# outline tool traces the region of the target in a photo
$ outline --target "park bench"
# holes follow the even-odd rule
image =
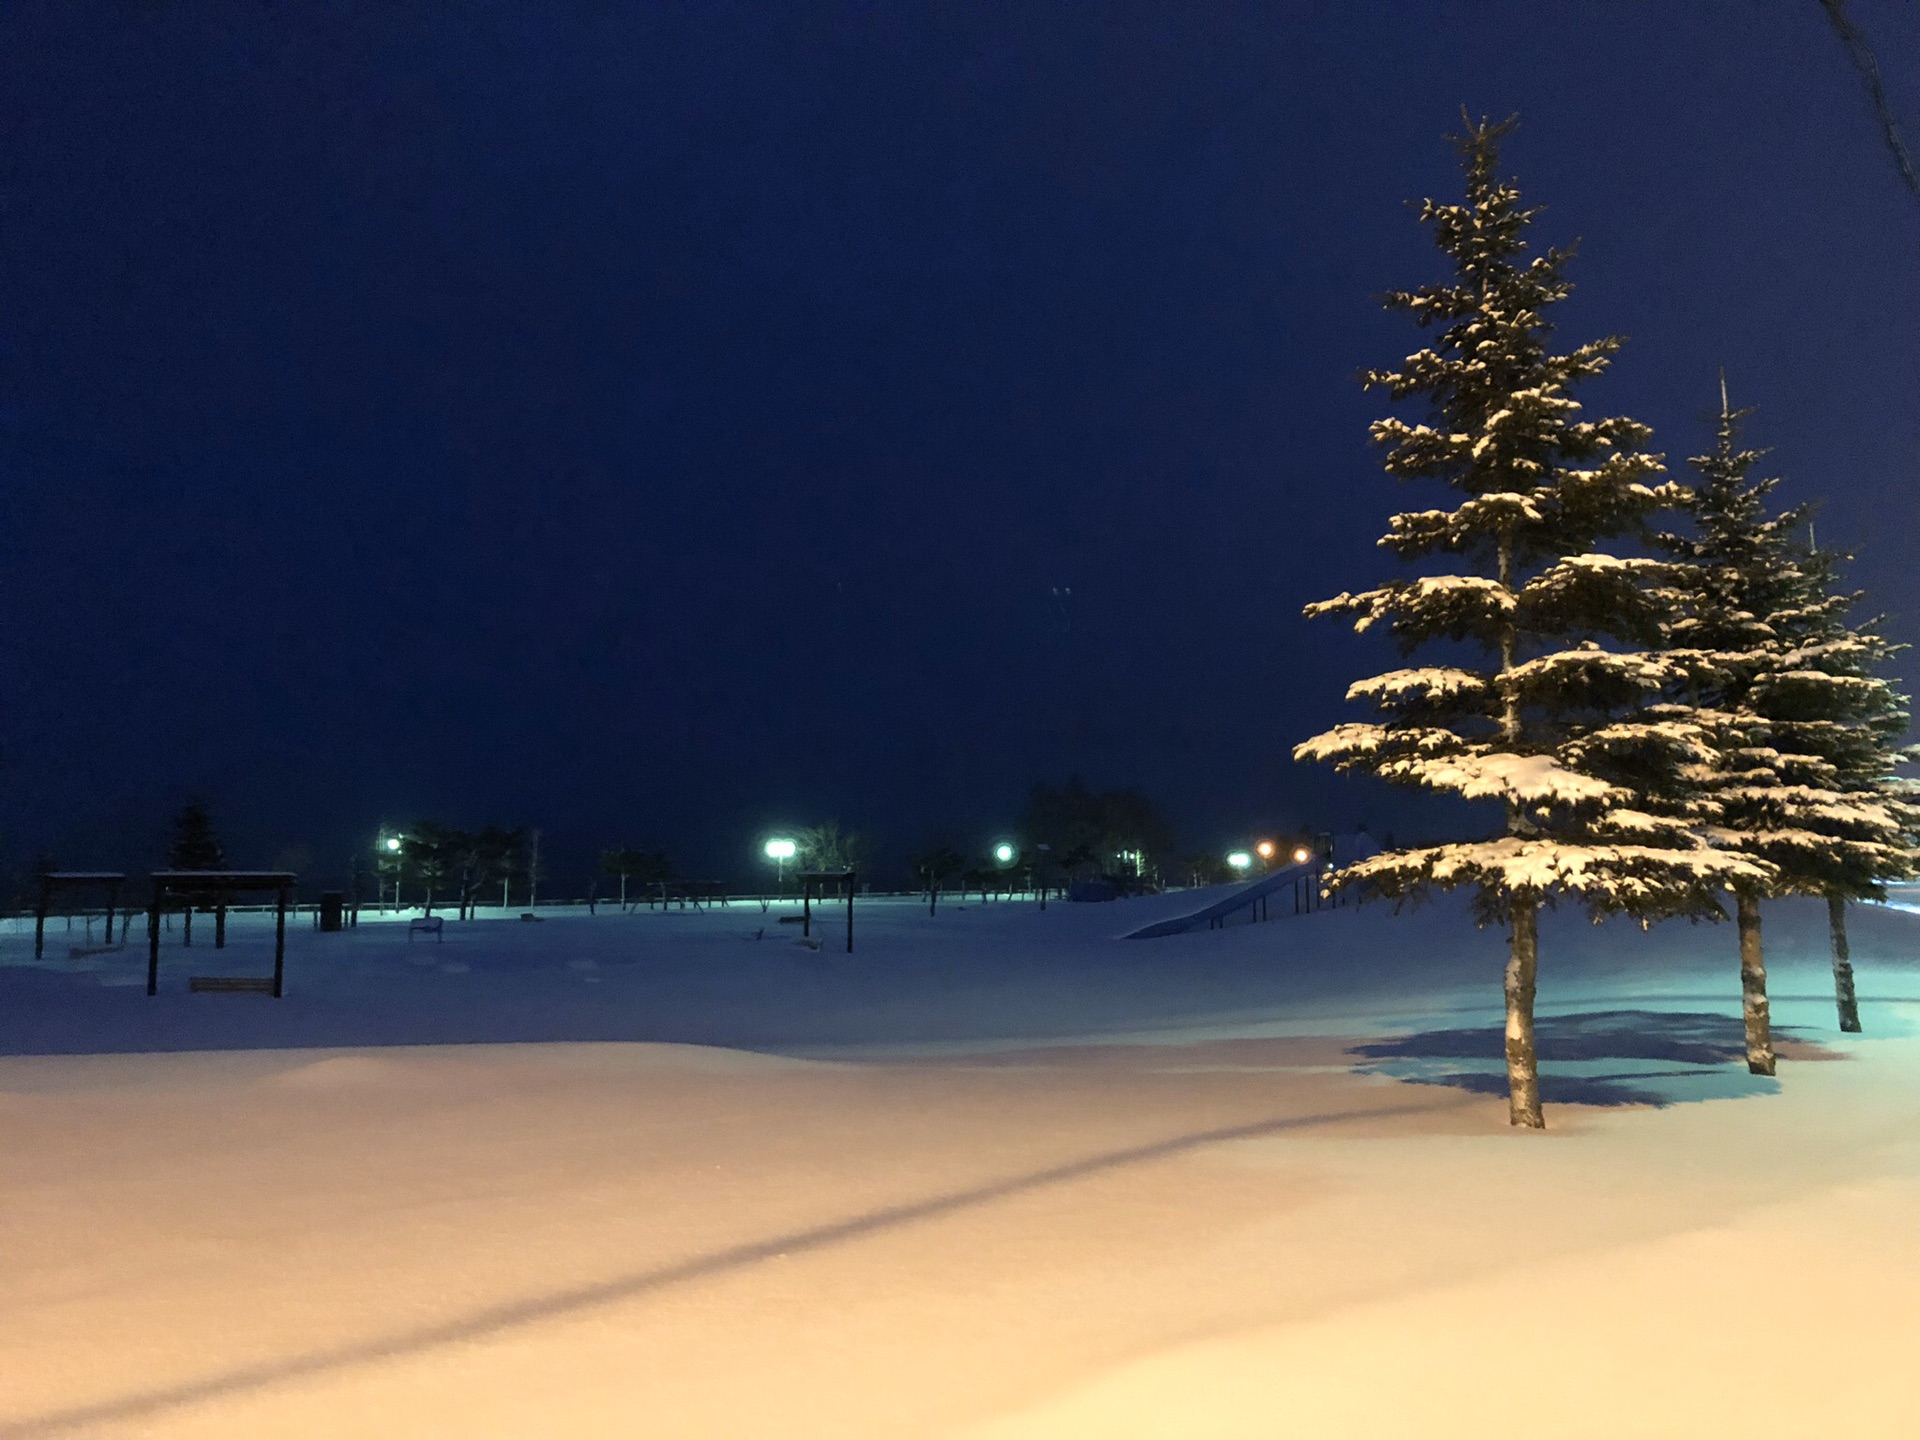
[[[191,993],[256,993],[273,995],[274,980],[270,977],[234,976],[190,976],[189,989]]]
[[[443,916],[429,916],[411,920],[408,927],[409,943],[411,943],[416,932],[432,934],[438,943],[442,940]]]

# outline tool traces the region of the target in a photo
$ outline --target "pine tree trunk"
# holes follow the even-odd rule
[[[1763,955],[1761,921],[1757,897],[1748,891],[1736,895],[1747,1063],[1750,1073],[1770,1076],[1775,1074],[1776,1060],[1770,1035],[1770,1013]]]
[[[1832,964],[1840,1031],[1857,1034],[1861,1029],[1846,926],[1846,897],[1833,893],[1827,897],[1832,947]]]
[[[1511,947],[1505,982],[1506,1012],[1505,1044],[1510,1100],[1510,1125],[1544,1129],[1539,1091],[1534,1020],[1537,967],[1537,901],[1515,897],[1511,907]]]

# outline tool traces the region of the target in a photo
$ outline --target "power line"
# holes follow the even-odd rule
[[[1845,12],[1845,0],[1818,0],[1861,75],[1880,122],[1886,143],[1908,188],[1920,198],[1920,177],[1906,148],[1886,95],[1875,56],[1864,37]]]

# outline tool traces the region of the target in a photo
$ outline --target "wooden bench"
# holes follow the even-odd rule
[[[221,976],[191,976],[189,983],[190,993],[257,993],[273,995],[275,984],[273,977]]]
[[[438,943],[442,941],[443,917],[437,916],[428,916],[409,921],[409,943],[411,943],[416,932],[432,934]]]

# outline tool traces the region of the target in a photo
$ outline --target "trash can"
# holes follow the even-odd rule
[[[345,905],[345,892],[327,891],[321,894],[320,901],[319,927],[322,932],[342,930]]]

